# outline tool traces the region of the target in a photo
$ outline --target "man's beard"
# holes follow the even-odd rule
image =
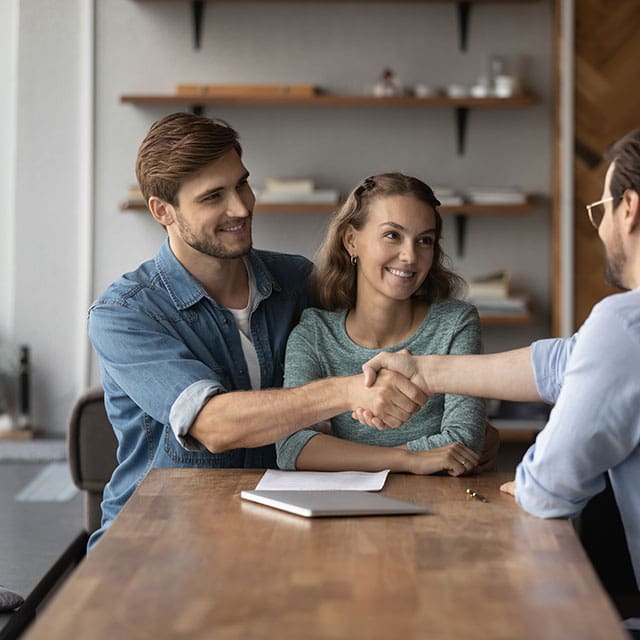
[[[623,274],[627,261],[627,257],[624,252],[619,234],[614,239],[614,245],[610,251],[605,247],[605,272],[604,276],[607,283],[614,287],[626,291],[630,289],[623,284]]]
[[[252,213],[246,218],[242,220],[249,225],[249,239],[246,246],[234,249],[231,249],[223,243],[218,241],[211,237],[199,237],[192,233],[191,229],[182,216],[176,216],[176,223],[180,232],[184,242],[197,251],[215,258],[224,259],[232,259],[241,257],[247,255],[252,247],[251,229]]]

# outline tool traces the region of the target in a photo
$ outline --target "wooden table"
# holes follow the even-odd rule
[[[80,638],[84,640],[200,638],[295,639],[323,638],[446,639],[625,639],[616,614],[595,576],[569,522],[562,520],[541,520],[526,514],[497,486],[512,476],[500,472],[472,478],[390,476],[382,493],[430,506],[432,515],[306,519],[239,499],[240,489],[254,488],[263,472],[250,470],[153,470],[92,553],[75,572],[26,636],[27,640]],[[470,486],[489,498],[487,503],[466,499],[465,489]]]

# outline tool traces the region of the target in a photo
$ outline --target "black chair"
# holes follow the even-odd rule
[[[93,387],[86,392],[75,402],[70,419],[67,443],[70,469],[72,478],[76,486],[84,492],[83,521],[86,530],[89,535],[100,527],[102,518],[101,505],[104,488],[117,465],[117,441],[104,406],[104,394],[101,387]]]

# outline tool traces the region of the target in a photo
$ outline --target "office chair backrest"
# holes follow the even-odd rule
[[[84,492],[84,526],[89,534],[101,526],[101,505],[103,490],[117,464],[116,454],[117,441],[105,410],[103,389],[99,387],[88,389],[75,403],[70,419],[67,443],[71,475],[76,486]]]

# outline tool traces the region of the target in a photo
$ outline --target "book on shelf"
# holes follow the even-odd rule
[[[480,315],[517,315],[526,314],[529,309],[528,297],[524,296],[513,296],[501,299],[481,298],[469,299],[468,301],[476,307]]]
[[[305,203],[310,204],[337,204],[340,200],[340,192],[334,189],[315,189],[309,192],[281,191],[255,190],[256,199],[256,203],[269,204]]]
[[[497,300],[509,298],[511,276],[509,270],[501,270],[469,280],[468,284],[468,299],[487,299]]]
[[[306,84],[177,84],[176,95],[186,97],[197,97],[262,98],[281,97],[308,98],[318,94],[320,89],[314,85]]]
[[[264,183],[264,191],[270,193],[299,193],[304,194],[314,192],[315,186],[313,179],[307,178],[278,178],[266,177]]]
[[[459,206],[465,203],[461,193],[449,187],[443,186],[435,186],[433,189],[434,194],[440,202],[442,206]]]
[[[527,196],[519,187],[468,187],[465,192],[467,200],[471,203],[477,204],[514,205],[527,203]]]
[[[138,186],[134,185],[129,188],[127,194],[127,198],[126,203],[131,206],[146,206],[146,202],[142,193]]]
[[[264,189],[254,189],[257,203],[266,204],[288,204],[293,203],[316,204],[337,204],[340,200],[340,192],[335,189],[324,188],[320,189],[316,188],[314,179],[306,177],[266,177],[264,183]]]

